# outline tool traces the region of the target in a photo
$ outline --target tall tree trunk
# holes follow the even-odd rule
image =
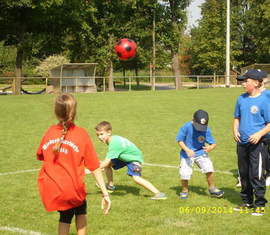
[[[176,88],[177,90],[181,88],[182,84],[180,74],[179,56],[178,53],[174,52],[173,52],[172,59],[172,67],[173,73],[175,77],[175,82]]]
[[[114,88],[113,73],[113,64],[111,59],[110,58],[109,65],[109,74],[108,89],[109,91],[113,91],[115,90]]]
[[[12,90],[14,95],[20,95],[21,93],[21,86],[22,70],[23,54],[23,50],[21,45],[20,43],[17,47],[16,64],[15,73],[15,77],[13,81],[13,83]]]
[[[115,90],[114,87],[113,72],[113,67],[112,56],[110,56],[109,61],[109,74],[108,89],[109,91],[113,91]],[[109,37],[109,42],[110,48],[113,48],[113,34],[110,34]]]

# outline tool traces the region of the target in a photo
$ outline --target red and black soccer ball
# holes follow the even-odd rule
[[[136,43],[132,40],[127,38],[123,38],[116,44],[114,48],[115,52],[121,61],[122,60],[128,60],[132,58],[136,55],[136,51],[137,47]]]

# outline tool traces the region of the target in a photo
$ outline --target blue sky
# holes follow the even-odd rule
[[[192,25],[196,25],[196,22],[199,18],[200,20],[201,14],[200,8],[199,6],[204,2],[206,1],[204,0],[192,0],[192,1],[188,9],[188,27],[189,29]]]

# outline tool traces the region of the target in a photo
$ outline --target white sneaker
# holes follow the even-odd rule
[[[266,179],[266,186],[270,186],[270,177],[269,175]]]
[[[237,182],[235,186],[236,187],[241,187],[241,184],[240,177],[237,178]]]

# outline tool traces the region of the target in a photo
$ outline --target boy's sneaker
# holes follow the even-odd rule
[[[161,192],[156,194],[152,197],[150,198],[153,200],[163,200],[167,199],[167,197],[165,193]]]
[[[181,192],[180,195],[180,199],[188,199],[188,192]]]
[[[222,190],[218,190],[220,189],[216,188],[212,190],[209,190],[210,195],[213,197],[220,198],[224,195],[224,191]]]
[[[116,188],[117,187],[113,186],[107,184],[106,187],[107,191],[110,193],[114,192]]]
[[[252,211],[251,215],[256,216],[261,216],[265,215],[265,207],[258,207],[256,208],[255,208],[253,212]]]
[[[233,208],[234,211],[242,211],[242,212],[246,211],[250,209],[253,209],[255,207],[251,204],[246,203],[242,204],[237,207]]]
[[[270,177],[269,175],[266,179],[266,186],[270,186]]]
[[[115,186],[111,186],[107,184],[106,183],[106,188],[109,193],[111,193],[115,191],[116,187]],[[100,189],[100,187],[96,181],[96,184],[95,184],[98,189]]]
[[[238,177],[237,182],[235,186],[237,187],[241,187],[241,184],[240,177]]]

